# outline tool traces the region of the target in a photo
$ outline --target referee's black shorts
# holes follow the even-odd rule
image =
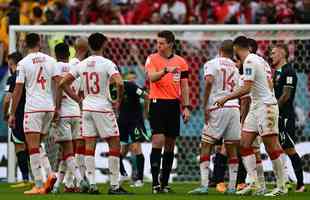
[[[155,99],[151,99],[149,111],[149,119],[152,132],[152,134],[164,134],[165,136],[174,138],[180,135],[180,103],[178,99],[173,100]]]
[[[291,117],[292,118],[282,117],[284,116],[279,116],[279,137],[280,143],[283,149],[294,148],[295,144],[295,118]]]

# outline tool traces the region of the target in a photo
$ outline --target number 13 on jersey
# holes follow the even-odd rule
[[[84,80],[85,80],[86,88],[88,94],[98,94],[100,91],[100,87],[99,80],[100,82],[99,76],[97,72],[83,72]]]

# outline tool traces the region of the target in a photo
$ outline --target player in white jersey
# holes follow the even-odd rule
[[[56,106],[57,118],[56,129],[55,134],[56,142],[60,144],[62,155],[57,176],[57,181],[53,189],[53,193],[58,193],[60,184],[64,178],[64,164],[69,171],[74,174],[78,186],[81,192],[87,191],[88,187],[87,183],[83,178],[81,174],[75,158],[74,150],[73,139],[81,136],[81,119],[80,108],[79,104],[69,97],[69,96],[62,93],[58,93],[56,97]],[[69,73],[70,69],[77,66],[70,66],[68,62],[70,53],[68,45],[64,43],[60,43],[55,46],[55,54],[58,62],[56,66],[59,74],[61,74],[61,78],[62,77]],[[73,91],[78,93],[80,86],[80,79],[78,79],[73,82],[71,86]]]
[[[230,94],[216,101],[217,106],[224,106],[225,102],[229,100],[239,98],[242,96],[251,92],[251,96],[252,100],[249,113],[246,118],[243,126],[241,142],[241,155],[245,162],[254,163],[249,165],[252,169],[247,171],[253,172],[253,174],[249,174],[254,181],[253,188],[255,194],[258,190],[259,186],[257,180],[255,156],[251,147],[251,146],[257,135],[261,136],[267,152],[272,161],[274,173],[275,173],[277,181],[277,187],[271,192],[264,195],[269,196],[273,196],[282,195],[287,193],[287,189],[285,185],[284,175],[284,171],[280,157],[283,151],[279,143],[278,136],[278,117],[279,113],[276,99],[274,95],[271,76],[271,69],[267,62],[262,58],[255,54],[250,54],[248,40],[245,36],[240,36],[234,40],[234,49],[236,56],[240,59],[243,64],[244,72],[244,86]]]
[[[24,130],[28,149],[30,156],[30,163],[35,182],[35,186],[30,190],[25,192],[25,194],[41,194],[48,193],[52,188],[56,180],[55,176],[51,170],[50,164],[46,156],[42,157],[40,153],[40,142],[47,133],[54,115],[55,108],[52,88],[54,87],[57,81],[59,81],[59,77],[56,70],[55,71],[56,60],[46,54],[39,52],[40,46],[40,38],[38,34],[31,33],[26,36],[26,45],[28,49],[28,55],[19,62],[17,68],[17,74],[16,85],[13,96],[12,108],[9,119],[9,125],[14,128],[15,124],[15,112],[21,96],[24,85],[26,89],[26,99],[24,119]],[[48,169],[49,175],[45,184],[43,186],[43,177],[41,168]]]
[[[231,40],[226,40],[221,45],[219,52],[219,57],[216,58],[206,63],[204,67],[205,73],[205,95],[204,99],[205,119],[205,123],[202,133],[200,161],[201,183],[201,187],[189,192],[191,194],[203,194],[208,193],[209,171],[210,156],[213,145],[222,138],[224,142],[229,160],[229,181],[227,194],[232,194],[236,192],[235,188],[237,175],[238,165],[237,147],[240,140],[240,119],[239,104],[237,99],[227,101],[222,108],[216,107],[214,104],[218,99],[229,94],[236,89],[239,78],[239,71],[232,59],[233,53],[233,44]]]
[[[113,62],[103,57],[102,56],[105,43],[107,39],[103,34],[95,33],[88,38],[88,43],[91,50],[91,56],[81,62],[67,75],[66,75],[61,83],[61,85],[72,98],[79,102],[81,99],[68,87],[76,78],[81,77],[83,84],[85,97],[83,101],[82,126],[82,134],[85,139],[85,144],[86,148],[85,153],[86,176],[90,184],[90,190],[97,194],[98,191],[95,180],[95,159],[94,157],[96,145],[96,140],[97,136],[106,140],[109,146],[109,155],[108,162],[110,173],[110,185],[109,194],[129,194],[119,184],[120,147],[119,132],[115,115],[112,108],[112,104],[109,91],[109,83],[111,78],[116,83],[118,92],[118,102],[120,102],[124,91],[124,84],[116,66]]]

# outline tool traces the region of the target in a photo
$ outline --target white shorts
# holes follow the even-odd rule
[[[246,132],[252,132],[257,134],[257,133],[261,136],[269,135],[278,134],[279,130],[278,129],[278,120],[279,114],[278,105],[271,105],[263,104],[259,106],[251,106],[250,110],[245,120],[242,130]]]
[[[55,138],[56,142],[72,141],[73,140],[82,138],[81,131],[81,118],[77,117],[67,117],[69,118],[64,117],[62,118],[60,118],[59,124],[56,133]]]
[[[119,136],[119,130],[114,112],[103,112],[87,111],[83,111],[82,118],[82,136],[87,138],[88,137],[95,137],[99,136],[101,138],[107,138],[117,136]]]
[[[209,117],[208,123],[204,125],[204,127],[202,133],[202,141],[208,143],[213,144],[218,140],[222,138],[223,138],[225,143],[228,143],[235,142],[239,141],[241,136],[240,113],[239,108],[226,108],[224,107],[210,112]]]
[[[24,117],[24,132],[27,133],[34,132],[36,133],[47,134],[49,130],[54,114],[54,112],[28,112],[30,113],[25,112]]]

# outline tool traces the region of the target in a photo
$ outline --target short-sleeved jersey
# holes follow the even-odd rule
[[[119,73],[116,65],[112,61],[101,56],[91,56],[86,59],[82,61],[75,67],[74,66],[70,72],[75,78],[81,78],[83,85],[83,89],[85,97],[83,101],[83,110],[87,111],[108,112],[112,111],[112,104],[110,96],[109,89],[110,78],[114,75]]]
[[[288,100],[279,110],[281,115],[285,117],[293,116],[294,110],[293,104],[296,90],[297,82],[297,76],[295,71],[293,67],[289,64],[286,64],[279,69],[275,71],[273,79],[274,81],[275,96],[278,99],[282,96],[284,87],[289,87],[293,90],[291,90],[291,94]]]
[[[131,81],[124,81],[124,86],[125,90],[124,93],[124,97],[120,105],[119,121],[123,123],[138,122],[142,122],[143,124],[143,112],[140,102],[140,98],[144,96],[145,93],[143,89],[142,89],[135,83]]]
[[[242,75],[244,74],[240,75],[239,82],[239,87],[245,86],[244,85],[244,75]],[[250,93],[248,94],[244,95],[240,98],[242,99],[243,98],[249,98],[247,97],[251,98]]]
[[[63,117],[79,117],[80,115],[80,108],[77,102],[70,98],[67,94],[63,94],[62,100],[61,103],[60,116]],[[69,64],[70,63],[58,62],[57,65],[57,70],[59,70],[59,75],[60,73],[63,78],[67,73],[69,73],[72,68],[73,67],[77,67]],[[80,77],[73,82],[71,86],[74,92],[78,93],[80,86]]]
[[[59,75],[57,70],[55,66],[57,62],[55,59],[45,54],[40,52],[30,53],[19,62],[17,66],[17,76],[16,83],[24,83],[26,90],[26,99],[25,112],[31,112],[54,111],[55,107],[52,88],[52,80],[55,76]]]
[[[255,54],[249,54],[244,61],[243,65],[244,69],[244,82],[249,81],[253,82],[253,87],[252,85],[251,91],[252,103],[254,104],[258,103],[269,104],[277,104],[277,101],[275,97],[273,89],[270,89],[268,82],[272,80],[272,74],[271,69],[268,63],[261,57]]]
[[[153,70],[156,71],[160,71],[166,67],[175,67],[177,68],[175,73],[168,73],[159,80],[155,82],[150,82],[149,98],[154,99],[181,99],[181,86],[180,82],[182,78],[182,73],[188,73],[188,65],[184,59],[178,55],[174,55],[170,58],[165,58],[159,55],[159,53],[155,53],[148,56],[145,66],[147,71]]]
[[[19,103],[17,107],[16,113],[16,117],[23,117],[24,113],[24,109],[26,100],[26,91],[24,86],[21,98]],[[6,92],[13,93],[14,89],[15,89],[16,77],[16,72],[15,72],[13,73],[12,73],[10,77],[9,77],[7,81],[7,85],[5,91]]]
[[[205,63],[204,68],[204,76],[212,76],[214,79],[212,86],[211,92],[209,98],[208,105],[208,109],[213,109],[217,107],[217,106],[213,104],[219,99],[228,95],[232,92],[238,87],[239,77],[239,73],[238,69],[235,64],[231,59],[222,57],[217,57]],[[239,104],[237,99],[233,99],[226,102],[224,106],[235,107],[239,107]]]

